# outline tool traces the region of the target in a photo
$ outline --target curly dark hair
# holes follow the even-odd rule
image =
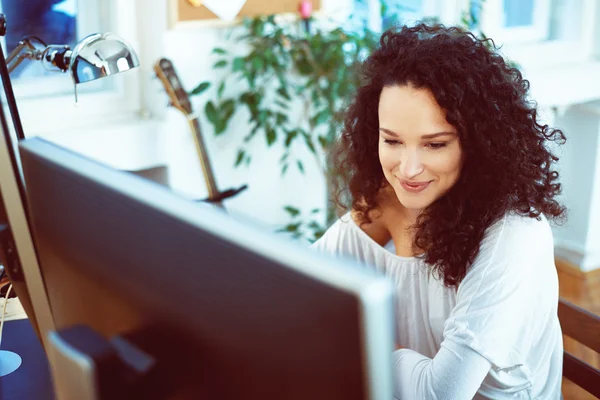
[[[476,256],[487,228],[510,211],[537,219],[543,214],[550,219],[562,219],[566,209],[554,199],[561,189],[556,171],[551,168],[558,159],[548,148],[549,142],[564,143],[565,137],[561,131],[539,123],[536,103],[527,99],[529,83],[517,69],[508,65],[490,39],[481,40],[461,28],[420,24],[387,31],[381,36],[380,45],[366,61],[364,67],[364,80],[347,112],[343,131],[334,151],[336,201],[341,206],[345,194],[351,208],[356,211],[361,224],[372,222],[370,212],[378,208],[378,193],[388,185],[378,158],[379,123],[378,118],[379,97],[384,87],[409,85],[429,90],[446,114],[446,120],[457,129],[464,160],[459,180],[447,193],[423,211],[413,227],[415,234],[413,249],[424,249],[424,261],[448,287],[459,285]]]

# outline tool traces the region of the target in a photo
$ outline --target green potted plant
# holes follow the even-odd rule
[[[223,78],[216,82],[202,82],[189,94],[200,95],[212,86],[217,86],[216,98],[208,99],[204,111],[217,136],[225,134],[233,117],[242,110],[248,111],[250,129],[240,145],[234,163],[236,167],[250,164],[253,159],[247,145],[261,136],[269,147],[278,141],[283,143],[283,152],[280,158],[281,173],[285,175],[289,168],[296,168],[304,174],[306,162],[314,162],[329,181],[333,172],[329,160],[330,150],[343,122],[344,111],[360,84],[360,65],[378,44],[378,35],[365,28],[356,30],[339,27],[332,29],[317,29],[311,34],[301,27],[308,25],[278,19],[272,15],[244,19],[244,31],[232,39],[237,43],[246,43],[248,51],[243,54],[234,54],[223,48],[216,48],[212,51],[216,57],[214,68],[224,70]],[[311,241],[316,240],[336,217],[334,203],[328,200],[327,210],[313,209],[306,216],[294,205],[283,206],[291,221],[280,230],[296,238],[303,237]],[[468,11],[464,13],[461,23],[465,28],[477,31],[483,0],[472,0]],[[295,145],[306,146],[313,157],[309,160],[299,158],[293,150]],[[389,12],[387,2],[381,1],[382,16]],[[245,89],[236,91],[231,95],[225,95],[229,86]],[[396,18],[388,18],[388,23],[399,23]],[[436,22],[435,18],[428,18],[432,22]]]

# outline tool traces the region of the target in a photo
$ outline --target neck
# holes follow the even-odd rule
[[[397,222],[401,223],[404,227],[408,227],[413,225],[416,223],[417,219],[423,210],[421,209],[411,209],[407,208],[401,204],[396,196],[395,192],[392,191],[392,193],[389,198],[389,200],[386,207],[389,211],[389,217]]]
[[[411,226],[415,224],[417,220],[417,219],[422,212],[422,210],[418,209],[409,209],[402,206],[402,211],[403,217],[406,223],[406,225]]]

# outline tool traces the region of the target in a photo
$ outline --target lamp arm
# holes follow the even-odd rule
[[[13,71],[26,59],[30,59],[32,58],[30,54],[31,53],[23,53],[25,54],[20,54],[13,63],[8,65],[8,70],[9,74]]]
[[[15,98],[10,78],[10,72],[4,55],[4,51],[0,48],[0,75],[12,120],[16,136],[19,141],[25,138],[24,133]],[[4,36],[6,32],[6,20],[4,14],[0,14],[0,36]],[[17,54],[23,50],[21,48],[16,52],[11,52],[11,57],[15,58]],[[22,197],[24,192],[24,188],[20,188],[22,192]]]
[[[6,63],[8,68],[9,73],[13,71],[24,59],[36,59],[36,48],[33,46],[28,38],[26,38],[19,42],[19,43],[6,59]],[[16,57],[16,61],[11,65],[11,63]]]

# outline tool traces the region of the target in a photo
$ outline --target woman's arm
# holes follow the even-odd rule
[[[396,399],[422,399],[449,400],[472,399],[491,368],[491,363],[475,351],[465,346],[451,343],[444,343],[439,351],[433,359],[428,358],[416,352],[406,349],[397,350],[394,354],[395,362],[395,384],[394,393]]]
[[[558,289],[553,257],[553,243],[550,227],[546,221],[523,217],[512,217],[501,220],[488,231],[477,256],[459,287],[457,295],[457,303],[444,326],[443,340],[440,349],[432,360],[414,351],[404,349],[395,351],[396,396],[400,399],[471,399],[475,394],[488,374],[495,375],[494,379],[510,376],[510,382],[501,379],[494,383],[494,390],[521,390],[528,387],[529,380],[528,373],[520,370],[506,374],[523,366],[532,348],[548,332],[548,321],[556,317],[556,308]],[[503,373],[490,374],[492,368]]]

